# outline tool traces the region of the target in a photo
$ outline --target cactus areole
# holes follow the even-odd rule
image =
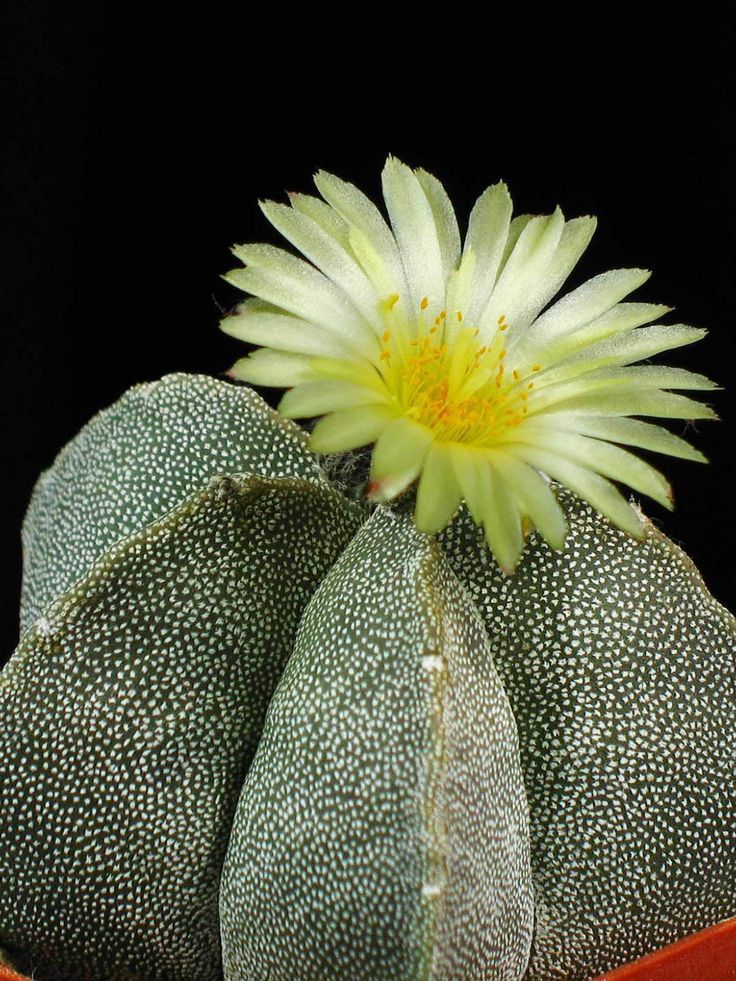
[[[672,506],[667,480],[632,448],[703,462],[703,455],[671,430],[673,421],[715,418],[711,407],[678,393],[716,388],[705,376],[647,360],[703,337],[701,328],[657,322],[670,308],[626,298],[649,277],[643,270],[609,270],[554,300],[591,239],[594,218],[515,216],[505,184],[488,187],[472,209],[464,241],[446,191],[433,176],[389,158],[382,174],[387,219],[359,189],[327,173],[315,176],[318,193],[262,204],[264,214],[303,257],[270,245],[237,246],[242,266],[225,277],[250,295],[220,325],[256,349],[233,365],[229,380],[177,374],[133,388],[86,426],[38,480],[23,527],[24,566],[20,643],[0,677],[0,977],[160,981],[588,981],[655,953],[673,980],[692,981],[696,934],[736,915],[736,620],[711,597],[692,563],[615,484]],[[736,959],[730,926],[702,936],[718,939],[720,966]],[[287,389],[276,413],[246,383]]]

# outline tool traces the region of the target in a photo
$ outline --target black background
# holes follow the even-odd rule
[[[0,609],[0,661],[16,643],[20,560],[19,528],[34,479],[86,420],[131,385],[175,370],[217,374],[243,353],[236,342],[217,332],[218,311],[233,304],[236,293],[218,277],[233,265],[227,247],[237,241],[277,240],[257,208],[257,199],[310,188],[311,173],[324,166],[378,196],[380,168],[388,151],[441,177],[463,216],[486,185],[502,177],[509,182],[517,211],[546,212],[559,202],[568,216],[595,212],[600,228],[570,285],[609,267],[644,265],[656,273],[636,298],[675,305],[675,321],[710,328],[707,340],[665,359],[709,374],[726,387],[712,399],[724,421],[699,425],[689,435],[713,461],[707,466],[661,460],[676,489],[677,511],[671,516],[652,503],[646,509],[695,559],[716,597],[734,607],[733,441],[736,430],[733,282],[736,259],[736,114],[734,104],[734,26],[732,13],[645,30],[640,11],[623,8],[541,24],[523,10],[517,24],[500,23],[493,11],[448,6],[431,15],[423,8],[313,8],[229,11],[202,7],[194,14],[160,7],[156,15],[26,2],[6,7],[1,26],[3,119],[1,148],[3,217],[0,227],[0,533],[5,582]]]

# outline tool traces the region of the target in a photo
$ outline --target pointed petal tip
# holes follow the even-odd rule
[[[315,439],[314,432],[309,434],[307,442],[308,447],[314,454],[325,455],[329,452],[324,446],[321,446],[319,438]]]
[[[389,153],[384,164],[383,170],[382,174],[386,174],[390,170],[415,172],[411,167],[394,155]]]
[[[364,494],[365,499],[371,503],[384,503],[391,498],[386,492],[386,482],[372,478],[367,485]]]
[[[284,417],[288,419],[304,418],[300,414],[291,412],[289,408],[289,400],[286,398],[293,389],[288,389],[284,394],[278,404],[277,408],[277,412]]]
[[[337,182],[341,185],[345,183],[329,171],[322,168],[319,168],[313,175],[313,181],[318,191],[325,197],[323,190],[323,186],[332,182]]]
[[[496,182],[484,188],[483,192],[479,196],[478,201],[485,196],[500,195],[504,196],[510,200],[511,198],[508,184],[505,180],[501,179]]]
[[[646,526],[649,520],[637,506],[633,509],[637,519],[637,525],[633,524],[626,528],[622,528],[621,530],[635,540],[641,542],[645,541],[647,536],[647,530]]]
[[[235,336],[235,331],[232,325],[231,321],[237,317],[237,310],[236,312],[231,313],[220,319],[217,325],[218,329],[229,336]]]
[[[559,537],[545,537],[545,540],[552,550],[559,553],[563,552],[565,548],[569,531],[569,527],[566,520],[565,522],[565,526]]]
[[[496,557],[499,567],[506,578],[510,578],[514,576],[519,566],[521,555],[520,555],[511,563],[503,561]]]

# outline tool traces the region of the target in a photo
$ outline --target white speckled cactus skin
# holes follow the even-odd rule
[[[558,494],[572,528],[566,550],[559,555],[532,536],[516,576],[504,578],[464,510],[436,541],[416,532],[407,513],[358,505],[324,475],[298,427],[281,419],[246,387],[181,374],[133,390],[87,425],[38,483],[25,524],[21,643],[0,678],[0,948],[24,953],[37,977],[182,981],[485,979],[489,981],[581,981],[736,912],[736,623],[707,593],[690,560],[650,525],[644,543],[632,541],[569,494]]]

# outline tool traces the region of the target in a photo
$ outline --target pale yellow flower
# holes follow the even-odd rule
[[[463,243],[447,192],[433,176],[389,158],[383,172],[383,192],[391,225],[362,191],[332,175],[320,172],[314,179],[322,198],[293,194],[289,205],[263,202],[264,214],[305,259],[268,245],[235,246],[233,252],[246,265],[229,273],[225,279],[253,296],[221,323],[226,332],[262,348],[235,364],[232,374],[253,384],[288,388],[279,409],[291,418],[322,416],[311,434],[312,449],[325,454],[373,444],[371,497],[390,501],[418,480],[415,522],[422,532],[436,533],[449,522],[464,499],[503,569],[512,571],[521,553],[525,532],[535,527],[554,548],[563,548],[567,524],[546,478],[562,482],[634,537],[642,534],[639,516],[611,481],[619,481],[669,507],[672,493],[663,475],[622,446],[632,446],[702,462],[702,454],[665,428],[635,418],[714,419],[713,409],[674,392],[716,388],[707,378],[682,369],[635,363],[702,338],[705,331],[682,325],[650,325],[670,309],[649,303],[622,301],[651,275],[640,269],[612,270],[595,277],[549,306],[589,243],[597,222],[591,216],[566,221],[559,208],[552,215],[512,217],[512,202],[504,183],[487,188],[473,208]]]

